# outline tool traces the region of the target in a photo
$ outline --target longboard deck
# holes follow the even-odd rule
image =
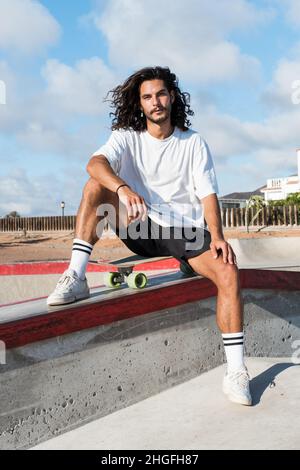
[[[110,260],[98,259],[100,260],[89,260],[90,263],[106,266],[112,266],[116,271],[112,272],[108,269],[104,276],[104,283],[107,287],[114,288],[120,287],[122,284],[127,283],[129,287],[136,289],[144,288],[148,284],[148,279],[145,273],[133,271],[136,265],[143,265],[143,267],[154,262],[169,259],[175,259],[170,256],[150,257],[146,257],[135,254],[129,256],[122,258]],[[180,264],[180,269],[184,275],[195,275],[195,273],[186,271]]]
[[[111,265],[117,267],[125,267],[123,268],[129,267],[127,268],[133,267],[140,264],[145,264],[166,259],[170,259],[173,257],[169,256],[151,257],[146,257],[134,254],[134,255],[123,258],[121,258],[113,260],[106,260],[102,259],[96,260],[90,260],[89,262],[94,264],[105,265]]]
[[[169,256],[153,257],[146,257],[134,254],[133,255],[122,258],[111,260],[106,260],[102,259],[96,260],[90,260],[90,263],[108,266],[112,266],[118,271],[114,272],[108,270],[104,275],[104,284],[108,287],[116,288],[125,283],[130,287],[136,289],[144,288],[148,282],[147,276],[142,272],[137,272],[133,271],[134,267],[138,265],[143,265],[166,259],[170,259],[173,258]]]

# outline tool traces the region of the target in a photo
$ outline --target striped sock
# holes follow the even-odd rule
[[[228,372],[239,370],[245,367],[244,362],[243,353],[243,349],[244,335],[242,331],[237,333],[227,333],[222,335],[224,346],[227,362]]]
[[[73,243],[72,254],[69,268],[74,270],[76,272],[80,279],[85,280],[85,275],[86,269],[90,256],[92,252],[93,246],[87,242],[79,239],[74,239]]]

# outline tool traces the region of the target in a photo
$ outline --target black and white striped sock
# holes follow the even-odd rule
[[[230,333],[222,334],[228,369],[229,372],[239,370],[245,367],[244,362],[243,346],[244,340],[244,332],[239,332],[237,333]]]
[[[81,279],[85,279],[85,275],[86,269],[90,256],[92,252],[93,246],[87,242],[79,239],[74,239],[73,242],[72,255],[69,268],[74,270]]]

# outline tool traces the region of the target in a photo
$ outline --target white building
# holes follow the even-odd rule
[[[298,149],[297,154],[298,174],[293,176],[288,177],[276,178],[272,178],[267,180],[267,185],[260,190],[264,194],[265,201],[286,199],[289,194],[300,192],[300,149]]]
[[[222,209],[241,208],[247,207],[246,206],[248,201],[252,196],[257,195],[262,196],[261,192],[262,191],[260,190],[265,187],[261,187],[253,191],[247,192],[236,192],[225,195],[219,198],[219,204]]]

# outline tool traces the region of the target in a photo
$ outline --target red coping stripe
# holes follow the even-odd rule
[[[0,275],[30,275],[53,274],[59,274],[64,272],[69,267],[69,262],[34,262],[30,263],[21,263],[0,265]],[[179,266],[179,262],[173,258],[163,260],[143,263],[135,267],[136,270],[156,270],[178,268]],[[87,270],[89,272],[104,272],[108,270],[108,266],[110,271],[115,271],[118,269],[110,264],[104,265],[90,264],[89,262]]]
[[[0,325],[0,340],[4,341],[7,348],[18,347],[38,341],[102,325],[169,308],[215,296],[217,292],[212,282],[204,278],[191,278],[188,282],[167,286],[161,286],[154,289],[142,291],[113,299],[105,300],[105,293],[103,299],[96,303],[67,307],[56,311],[52,307],[47,314],[19,320]],[[240,270],[241,288],[266,289],[273,289],[287,291],[298,291],[300,284],[300,272],[253,270]]]

